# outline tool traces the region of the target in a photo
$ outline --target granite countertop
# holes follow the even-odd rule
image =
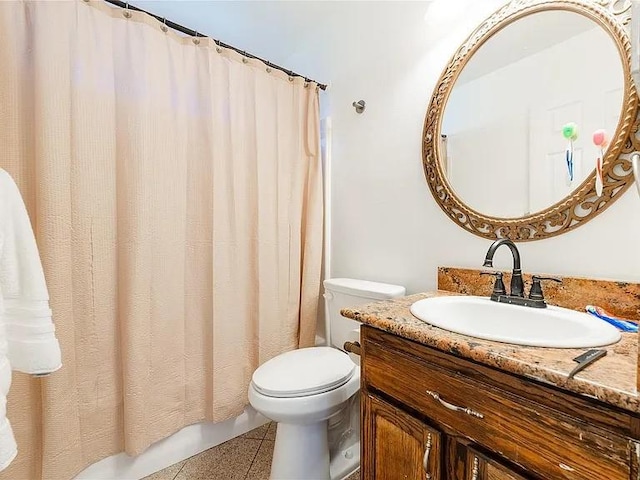
[[[436,296],[456,295],[450,292],[437,291],[363,305],[353,309],[345,308],[341,312],[344,316],[379,329],[451,354],[551,385],[631,411],[640,413],[640,399],[636,391],[636,377],[638,340],[636,333],[623,333],[619,343],[606,347],[607,355],[580,372],[571,380],[566,377],[576,364],[572,359],[588,349],[567,349],[527,347],[479,339],[451,332],[420,321],[410,313],[410,304],[422,299]]]

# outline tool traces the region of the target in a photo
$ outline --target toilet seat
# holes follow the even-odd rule
[[[278,398],[293,398],[314,395],[333,390],[345,384],[352,378],[357,367],[346,353],[331,347],[311,347],[292,351],[279,355],[266,362],[255,371],[252,377],[252,385],[255,390],[263,395]]]

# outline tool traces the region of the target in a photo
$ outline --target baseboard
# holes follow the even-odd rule
[[[88,467],[75,477],[75,480],[137,480],[245,433],[270,421],[249,406],[240,416],[217,424],[209,423],[200,423],[186,427],[172,435],[151,445],[147,450],[137,457],[131,457],[124,453],[117,454],[106,458]]]

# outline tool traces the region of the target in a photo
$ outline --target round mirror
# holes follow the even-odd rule
[[[538,12],[527,16],[499,31],[478,49],[463,68],[454,85],[445,107],[441,129],[441,140],[446,143],[445,158],[441,158],[447,179],[453,190],[470,208],[494,217],[516,218],[544,210],[566,197],[593,172],[601,150],[592,143],[592,132],[603,129],[610,136],[614,134],[619,122],[623,104],[624,76],[622,60],[611,36],[595,21],[576,12],[553,10]],[[577,138],[568,141],[563,135],[563,127],[572,124],[577,127]]]
[[[630,44],[625,28],[631,10],[614,11],[593,2],[567,1],[523,0],[509,3],[482,23],[460,47],[441,76],[428,108],[423,135],[423,162],[428,184],[436,200],[449,217],[472,233],[488,238],[506,237],[522,241],[543,238],[574,228],[602,211],[631,185],[633,179],[628,154],[636,149],[637,97],[630,77]],[[596,131],[605,132],[608,142],[603,148],[594,144],[593,138]],[[602,174],[602,188],[597,188],[596,167],[599,163]]]

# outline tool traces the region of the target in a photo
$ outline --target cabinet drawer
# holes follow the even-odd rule
[[[423,414],[438,424],[503,456],[512,462],[547,479],[581,480],[588,479],[629,480],[630,476],[630,453],[627,439],[586,424],[559,412],[465,377],[457,372],[430,365],[417,358],[390,350],[380,344],[364,341],[364,382],[367,389],[374,388]]]

